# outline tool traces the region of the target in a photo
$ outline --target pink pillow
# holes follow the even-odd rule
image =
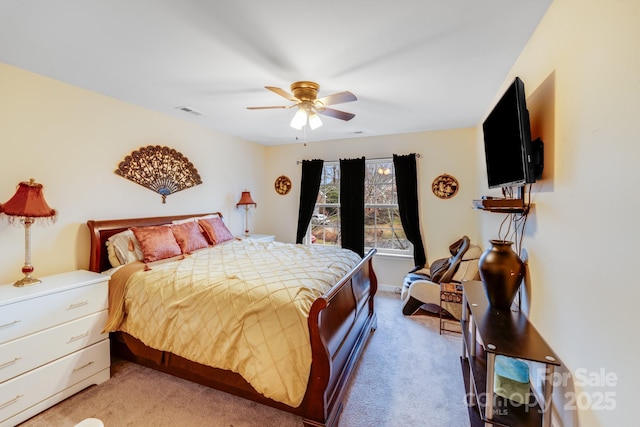
[[[168,258],[175,256],[181,255],[181,250],[169,226],[161,226],[133,227],[132,230],[141,247],[144,258],[144,262],[150,262]]]
[[[204,248],[209,245],[205,237],[201,231],[198,222],[193,221],[175,224],[170,226],[172,232],[183,254],[188,254],[198,249]]]
[[[202,219],[198,220],[199,225],[201,226],[210,244],[215,245],[233,239],[233,236],[224,223],[221,218],[217,217],[218,218],[212,218]]]

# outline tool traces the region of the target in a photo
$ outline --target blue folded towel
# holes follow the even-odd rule
[[[497,355],[495,359],[495,373],[503,378],[507,378],[520,383],[529,383],[529,366],[523,361],[513,358],[501,355]]]
[[[499,395],[517,403],[524,404],[528,403],[530,397],[529,376],[529,366],[523,361],[513,358],[501,355],[495,356],[494,383],[494,392]]]

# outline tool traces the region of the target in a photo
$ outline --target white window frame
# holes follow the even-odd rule
[[[340,209],[340,203],[316,203],[314,209],[314,215],[308,229],[305,238],[305,243],[310,244],[312,239],[311,232],[313,226],[320,226],[326,230],[325,224],[318,222],[326,220],[323,218],[317,219],[316,215],[327,208],[331,209],[335,208]],[[413,245],[407,240],[407,249],[394,249],[381,247],[377,248],[378,254],[412,256],[413,252]],[[398,209],[397,196],[395,185],[393,185],[393,195],[392,199],[395,203],[385,203],[367,204],[365,200],[365,210],[378,208],[387,209]],[[380,158],[376,159],[366,160],[367,167],[373,164],[377,165],[387,163],[392,166],[388,173],[393,175],[395,180],[395,172],[393,166],[393,158]],[[339,161],[332,161],[330,162],[324,162],[320,190],[321,192],[325,179],[326,166],[334,167],[339,166]],[[365,246],[365,253],[372,248]],[[338,221],[337,228],[341,227]],[[338,192],[339,190],[339,177],[338,179]],[[323,243],[315,243],[318,244],[325,244]]]

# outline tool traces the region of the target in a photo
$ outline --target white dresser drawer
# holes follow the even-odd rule
[[[0,314],[0,344],[57,325],[100,311],[107,309],[108,305],[108,276],[106,280],[96,283],[49,294],[45,296],[27,299],[1,307]]]
[[[107,309],[103,311],[68,322],[0,345],[0,383],[59,358],[67,354],[74,352],[104,339],[108,338],[108,333],[101,333],[107,321],[108,313]]]
[[[109,345],[109,340],[105,340],[57,360],[13,379],[0,384],[0,423],[33,406],[55,394],[70,387],[103,370],[110,366]]]

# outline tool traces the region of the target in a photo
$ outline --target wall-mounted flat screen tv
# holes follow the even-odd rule
[[[538,139],[532,143],[529,116],[526,104],[524,86],[522,79],[516,77],[483,123],[484,144],[488,183],[489,188],[501,188],[522,185],[535,182],[536,178],[540,178],[541,168],[541,158],[542,142]]]

